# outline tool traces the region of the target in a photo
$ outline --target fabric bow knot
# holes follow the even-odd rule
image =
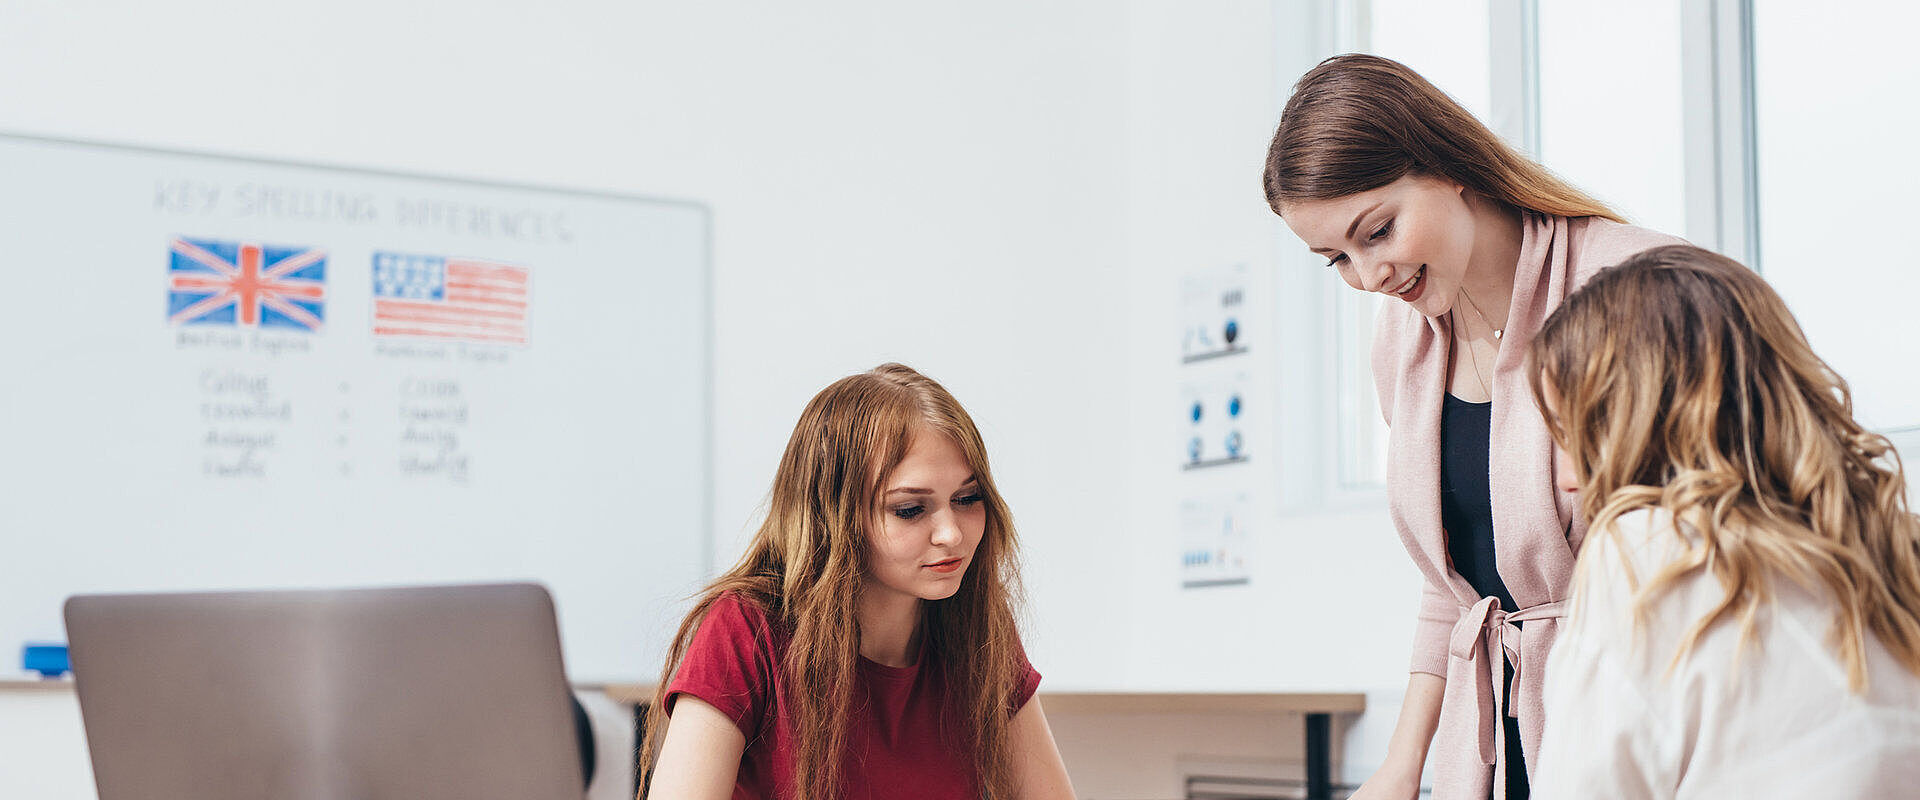
[[[1564,601],[1544,603],[1510,613],[1503,611],[1497,597],[1484,597],[1461,616],[1450,635],[1449,646],[1450,656],[1465,660],[1473,665],[1478,701],[1479,754],[1483,764],[1496,765],[1506,728],[1498,721],[1501,716],[1514,715],[1523,664],[1521,653],[1521,628],[1515,623],[1529,620],[1561,617],[1564,613]],[[1507,662],[1513,665],[1514,678],[1505,693],[1494,689],[1504,677],[1504,666]]]

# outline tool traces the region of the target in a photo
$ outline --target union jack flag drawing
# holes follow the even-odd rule
[[[168,315],[171,325],[225,325],[318,331],[324,319],[326,253],[324,249],[268,246],[254,243],[175,238],[170,248]]]

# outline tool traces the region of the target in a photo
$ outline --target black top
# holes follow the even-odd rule
[[[1483,597],[1498,597],[1504,610],[1511,612],[1519,608],[1498,573],[1495,552],[1489,473],[1491,403],[1470,403],[1447,393],[1444,400],[1442,415],[1441,509],[1449,556],[1454,568]]]
[[[1455,570],[1463,576],[1481,597],[1495,596],[1509,613],[1519,608],[1499,575],[1496,562],[1490,487],[1490,447],[1491,403],[1470,403],[1447,393],[1443,402],[1442,433],[1441,506],[1449,556]],[[1510,715],[1505,719],[1507,767],[1505,778],[1508,800],[1526,800],[1530,795],[1517,720]],[[1512,682],[1511,665],[1505,668],[1504,683]]]

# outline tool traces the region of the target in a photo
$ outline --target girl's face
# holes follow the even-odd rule
[[[1385,294],[1408,303],[1425,316],[1438,317],[1452,309],[1473,252],[1475,219],[1462,186],[1437,179],[1410,174],[1379,188],[1338,198],[1290,203],[1281,210],[1284,221],[1316,253],[1325,258],[1354,289]]]
[[[876,529],[869,547],[867,591],[895,593],[924,600],[939,600],[952,596],[959,588],[983,534],[987,517],[984,501],[973,472],[960,447],[944,434],[921,429],[915,433],[905,457],[893,472],[880,498],[882,524]]]

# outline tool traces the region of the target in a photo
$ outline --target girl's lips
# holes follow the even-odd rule
[[[1423,266],[1417,272],[1411,286],[1403,292],[1396,293],[1397,297],[1409,303],[1415,302],[1424,294],[1425,282],[1424,272],[1427,267]]]
[[[925,567],[939,573],[950,573],[958,569],[964,563],[962,558],[954,558],[926,565]]]

